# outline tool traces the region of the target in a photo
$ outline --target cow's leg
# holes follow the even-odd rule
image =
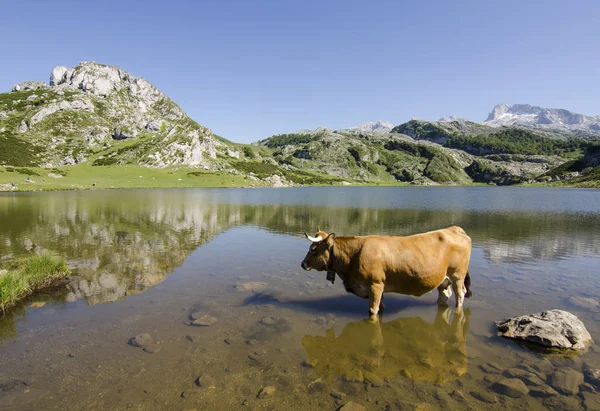
[[[370,320],[377,321],[377,315],[378,315],[382,298],[384,286],[382,283],[373,283],[370,288],[369,298],[370,306],[369,313],[370,311]]]
[[[447,301],[452,295],[451,281],[447,276],[442,283],[437,287],[439,294],[437,302],[438,305],[447,305]]]
[[[466,289],[464,285],[464,278],[459,277],[454,275],[451,279],[452,283],[452,288],[455,294],[456,298],[456,310],[462,309],[465,293],[466,295]]]

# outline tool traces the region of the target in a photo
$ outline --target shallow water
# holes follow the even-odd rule
[[[583,386],[574,393],[540,397],[537,389],[517,399],[494,392],[493,383],[520,366],[548,384],[557,370],[600,366],[600,356],[596,344],[578,358],[545,357],[495,335],[494,320],[554,308],[567,309],[581,318],[596,341],[600,341],[599,310],[571,306],[566,300],[572,296],[597,297],[600,286],[600,191],[567,189],[410,187],[404,188],[326,188],[194,190],[131,190],[0,195],[0,261],[47,249],[66,256],[75,274],[66,291],[37,296],[0,319],[0,409],[334,409],[351,400],[371,409],[497,409],[593,409],[599,404],[598,394]],[[341,282],[327,283],[323,272],[304,272],[299,265],[309,247],[301,232],[320,228],[338,235],[373,234],[408,235],[452,225],[461,225],[474,241],[470,267],[474,295],[462,316],[436,307],[434,293],[418,298],[388,294],[381,326],[366,322],[368,302],[345,293]],[[190,314],[197,312],[215,317],[218,321],[209,327],[188,326]],[[149,333],[156,343],[147,352],[127,342],[139,333]],[[268,398],[256,398],[261,387],[272,385],[278,390]],[[200,375],[209,383],[202,387],[195,382]]]

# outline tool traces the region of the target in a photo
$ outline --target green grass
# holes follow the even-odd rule
[[[14,261],[8,269],[7,273],[0,276],[0,310],[2,313],[15,305],[20,301],[34,293],[48,287],[55,285],[57,281],[67,276],[70,272],[64,259],[51,255],[53,254],[45,253]]]
[[[41,176],[31,178],[27,183],[26,176],[13,172],[0,172],[0,191],[3,185],[14,183],[19,191],[78,190],[93,189],[140,188],[195,188],[228,187],[265,186],[263,182],[254,182],[241,175],[205,171],[196,168],[176,167],[161,169],[150,168],[134,165],[106,166],[92,166],[88,163],[61,167],[63,178],[48,177],[48,173],[57,174],[56,170],[33,167],[29,170],[37,172]],[[7,171],[12,168],[0,168],[0,170]]]

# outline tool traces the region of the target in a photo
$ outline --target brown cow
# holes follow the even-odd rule
[[[461,310],[464,297],[470,298],[471,294],[468,268],[471,251],[471,238],[459,227],[453,226],[448,228],[410,236],[368,236],[338,237],[319,230],[314,238],[305,233],[306,237],[313,243],[301,265],[306,270],[328,271],[328,280],[334,281],[336,273],[342,280],[346,290],[362,298],[370,298],[370,318],[376,320],[385,291],[420,296],[437,288],[439,292],[438,304],[445,304],[454,291],[456,298],[456,308]]]

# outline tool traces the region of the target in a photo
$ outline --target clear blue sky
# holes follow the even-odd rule
[[[73,66],[84,60],[119,66],[137,76],[144,77],[182,106],[193,119],[232,141],[249,142],[275,134],[320,126],[339,128],[380,119],[399,124],[414,117],[433,120],[448,114],[482,121],[496,103],[526,103],[596,115],[600,113],[600,1],[400,1],[221,0],[217,1],[56,1],[0,0],[2,15],[0,26],[1,49],[0,90],[8,91],[13,84],[27,80],[47,80],[53,65]]]

